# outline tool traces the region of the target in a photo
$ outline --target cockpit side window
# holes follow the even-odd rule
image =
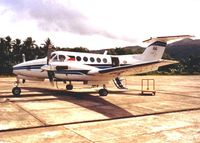
[[[59,56],[59,61],[62,62],[64,62],[66,57],[63,55],[59,55],[58,58]]]

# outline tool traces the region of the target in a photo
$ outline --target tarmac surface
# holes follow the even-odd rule
[[[131,76],[126,78],[128,90],[117,90],[112,82],[107,88],[109,89],[109,95],[105,97],[99,97],[97,88],[93,88],[79,83],[74,83],[74,91],[65,91],[65,86],[61,83],[58,84],[59,89],[51,87],[48,81],[42,82],[36,82],[28,81],[24,84],[19,85],[22,89],[22,93],[21,97],[14,97],[11,92],[15,78],[13,77],[0,77],[0,143],[4,143],[41,142],[89,143],[93,142],[98,143],[106,143],[153,142],[194,143],[200,142],[200,76]],[[156,96],[141,95],[141,79],[155,79],[156,85]]]

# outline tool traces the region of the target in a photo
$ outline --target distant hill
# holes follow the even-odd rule
[[[184,60],[189,58],[190,57],[200,57],[200,40],[184,39],[185,40],[181,40],[167,45],[167,47],[165,51],[165,53],[171,57],[172,58],[178,60]]]
[[[179,61],[179,63],[174,65],[169,65],[164,67],[160,67],[156,74],[167,74],[200,74],[200,40],[185,39],[167,45],[165,52],[162,58],[165,59],[170,59]],[[115,55],[131,54],[135,54],[144,53],[142,52],[146,49],[144,47],[136,46],[128,46],[119,48],[112,49],[106,49],[108,52],[108,54]],[[97,53],[104,53],[105,49],[104,50],[100,50],[92,51],[90,52]]]
[[[167,59],[171,59],[182,60],[187,59],[192,56],[192,57],[196,57],[200,56],[200,39],[196,40],[189,39],[185,39],[183,40],[178,41],[167,45],[163,58]],[[113,49],[114,48],[100,50],[94,50],[89,52],[103,54],[105,50],[109,51],[108,52],[108,54],[114,54],[112,55],[120,54],[118,55],[127,54],[135,54],[144,53],[142,52],[146,49],[144,47],[138,46],[128,46],[124,47],[121,47]]]

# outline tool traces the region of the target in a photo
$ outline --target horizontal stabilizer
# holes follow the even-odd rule
[[[152,37],[142,42],[149,43],[153,43],[157,41],[158,41],[162,42],[167,43],[168,41],[180,39],[191,38],[195,36],[189,35],[180,35],[176,36],[165,36],[152,38]]]
[[[160,60],[160,61],[157,65],[158,67],[159,65],[159,67],[168,65],[175,64],[179,63],[179,61],[171,60],[162,60],[164,59]]]

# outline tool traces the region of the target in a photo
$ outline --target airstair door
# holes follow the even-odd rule
[[[115,67],[119,66],[120,65],[118,57],[111,57],[112,62],[112,66]]]

